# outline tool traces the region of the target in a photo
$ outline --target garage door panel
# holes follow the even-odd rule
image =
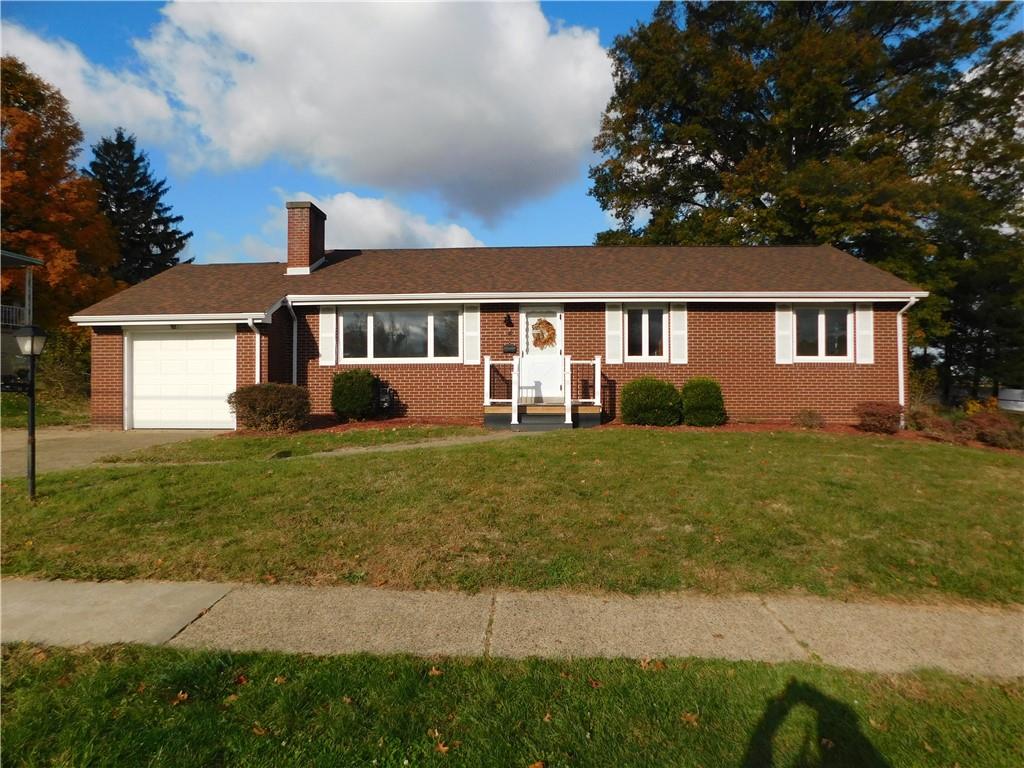
[[[133,426],[137,428],[234,428],[234,419],[225,399],[236,386],[235,356],[236,352],[234,328],[219,330],[187,330],[159,333],[138,333],[132,336],[132,368],[131,409]]]

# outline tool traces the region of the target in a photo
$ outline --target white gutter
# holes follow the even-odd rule
[[[167,325],[236,324],[242,323],[247,324],[253,321],[264,322],[268,320],[266,313],[257,312],[255,313],[221,313],[187,314],[131,315],[74,315],[69,317],[70,321],[81,326],[140,326]]]
[[[261,337],[257,330],[253,319],[249,319],[247,324],[254,334],[255,351],[254,355],[255,363],[255,376],[254,383],[257,384],[261,383]]]
[[[292,341],[291,348],[292,352],[291,381],[293,385],[297,385],[297,379],[298,357],[297,352],[298,330],[298,323],[297,316],[290,302],[285,298],[284,305],[288,310],[292,319]]]
[[[912,296],[907,304],[897,312],[898,378],[898,402],[901,409],[901,428],[906,428],[905,404],[905,366],[904,359],[906,354],[903,329],[904,323],[903,324],[904,315],[918,300],[917,296]]]
[[[497,303],[531,301],[556,301],[560,303],[640,301],[708,301],[765,303],[810,301],[846,302],[850,301],[873,302],[900,301],[928,296],[927,292],[904,291],[900,292],[799,292],[773,291],[751,292],[710,291],[694,292],[620,292],[491,292],[459,293],[381,294],[294,294],[287,297],[288,301],[296,306],[351,303],[370,304],[417,303]]]

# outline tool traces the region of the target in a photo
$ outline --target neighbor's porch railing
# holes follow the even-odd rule
[[[17,327],[27,324],[27,315],[25,307],[21,306],[4,304],[0,306],[0,325]]]

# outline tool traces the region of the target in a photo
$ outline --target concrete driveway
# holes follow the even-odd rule
[[[42,473],[50,471],[84,467],[105,456],[124,453],[161,444],[212,436],[223,432],[219,430],[148,430],[116,431],[94,430],[85,426],[75,427],[51,427],[36,429],[36,450],[37,472]],[[19,429],[4,429],[0,435],[0,477],[24,476],[26,469],[27,431]]]

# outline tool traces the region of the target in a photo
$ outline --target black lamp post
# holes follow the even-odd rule
[[[35,421],[36,363],[37,359],[42,353],[47,338],[44,330],[34,325],[28,325],[20,328],[14,333],[21,355],[28,358],[29,366],[28,397],[28,431],[27,476],[29,497],[34,499],[35,495]]]

